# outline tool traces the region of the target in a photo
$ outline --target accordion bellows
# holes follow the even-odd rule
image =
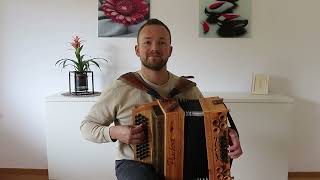
[[[233,179],[230,173],[230,161],[227,148],[229,144],[227,116],[228,110],[224,104],[222,99],[218,97],[212,97],[208,98],[202,98],[198,100],[176,100],[172,99],[166,100],[159,100],[146,104],[135,107],[132,113],[134,125],[144,124],[145,134],[145,139],[143,143],[138,145],[133,145],[134,155],[135,160],[152,165],[162,179],[171,180],[191,180],[198,179],[221,180],[229,180]]]

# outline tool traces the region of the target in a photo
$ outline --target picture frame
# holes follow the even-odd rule
[[[268,74],[254,73],[252,79],[252,83],[251,92],[252,94],[267,95],[269,92],[269,76]]]
[[[150,6],[151,0],[132,0],[128,1],[116,0],[98,0],[98,37],[121,37],[128,38],[137,37],[138,32],[140,28],[150,17]]]
[[[199,23],[197,24],[198,32],[198,36],[201,38],[251,38],[251,32],[252,10],[252,0],[227,0],[221,1],[203,0],[199,0]]]

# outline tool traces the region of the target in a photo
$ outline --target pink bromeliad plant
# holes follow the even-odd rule
[[[83,48],[83,44],[81,43],[84,42],[80,40],[79,36],[74,36],[73,39],[72,43],[71,41],[70,43],[74,49],[76,58],[76,60],[68,58],[64,58],[59,60],[55,63],[55,65],[59,65],[63,69],[68,66],[71,66],[75,68],[75,72],[76,71],[80,73],[83,73],[90,70],[90,65],[96,65],[100,70],[100,67],[97,61],[95,60],[99,60],[108,61],[107,59],[103,58],[94,58],[84,59],[85,55],[81,55],[81,52]]]

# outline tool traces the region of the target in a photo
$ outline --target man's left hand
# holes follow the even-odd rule
[[[238,135],[234,129],[230,128],[229,129],[229,141],[231,141],[229,146],[228,148],[229,152],[228,155],[233,159],[235,159],[239,157],[243,154],[240,142]]]

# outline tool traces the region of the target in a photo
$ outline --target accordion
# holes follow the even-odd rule
[[[135,107],[132,112],[132,119],[134,125],[144,124],[145,139],[142,144],[133,145],[134,159],[143,163],[149,164],[154,167],[161,179],[172,180],[192,180],[196,179],[223,180],[229,180],[233,179],[230,172],[231,165],[227,150],[229,143],[227,115],[228,110],[223,102],[223,99],[218,97],[211,97],[207,98],[202,98],[198,100],[177,100],[171,99],[155,101]]]

